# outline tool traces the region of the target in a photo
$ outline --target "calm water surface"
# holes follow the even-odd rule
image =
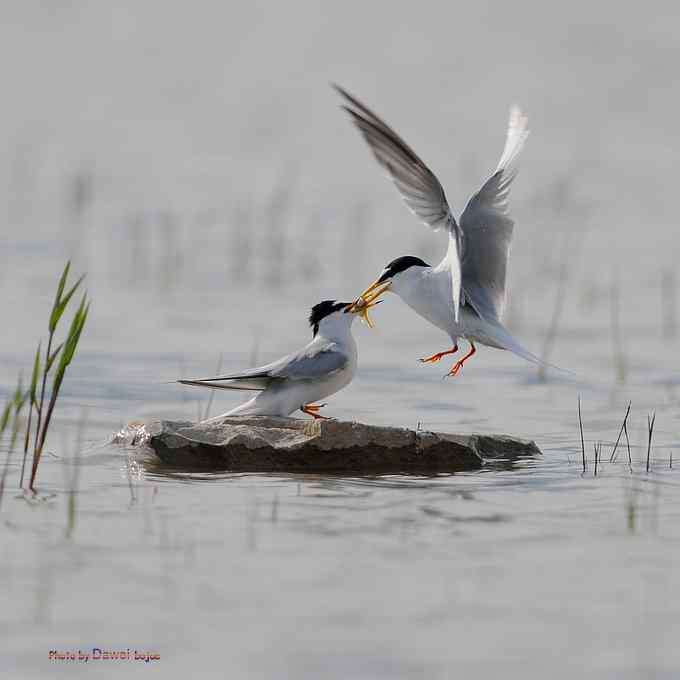
[[[4,43],[48,48],[60,78],[27,64],[42,92],[40,98],[8,76],[14,107],[2,112],[4,240],[0,248],[0,392],[8,396],[20,371],[27,375],[36,341],[44,332],[54,284],[67,257],[87,275],[93,310],[58,409],[38,476],[40,499],[30,503],[16,493],[21,457],[14,453],[0,515],[0,667],[12,677],[72,676],[83,673],[246,678],[675,678],[679,676],[680,450],[680,371],[678,363],[677,95],[668,84],[667,64],[677,63],[677,33],[671,21],[592,8],[553,18],[539,5],[493,17],[468,8],[460,44],[451,44],[448,22],[370,10],[363,33],[346,9],[323,14],[312,2],[296,17],[239,8],[236,22],[202,20],[204,37],[188,44],[183,37],[191,18],[180,11],[159,31],[156,8],[117,10],[112,24],[128,38],[124,55],[108,41],[109,21],[77,4],[47,25],[28,12],[3,29]],[[183,473],[106,442],[130,419],[195,418],[206,411],[208,395],[169,383],[178,377],[211,374],[220,360],[224,371],[275,358],[308,340],[307,309],[324,298],[352,299],[391,258],[409,252],[434,261],[444,246],[406,213],[326,89],[328,79],[340,79],[386,115],[441,174],[456,211],[498,158],[507,106],[515,99],[527,107],[533,131],[512,198],[517,227],[511,264],[508,324],[528,348],[540,353],[557,306],[558,329],[550,360],[577,373],[539,381],[534,367],[508,354],[483,348],[455,380],[441,380],[449,364],[421,367],[415,359],[445,348],[445,340],[392,297],[375,311],[376,330],[354,325],[360,352],[360,373],[348,388],[328,401],[329,416],[455,432],[501,432],[536,440],[544,456],[457,475],[360,477]],[[94,647],[159,653],[156,662],[49,662],[49,650],[90,650]],[[630,399],[631,465],[625,446],[611,465],[608,458]],[[375,32],[388,18],[395,46],[376,52]],[[650,471],[646,473],[647,415],[657,412]],[[588,469],[582,470],[577,397],[581,395]],[[238,394],[216,395],[212,415],[238,404]],[[47,122],[30,115],[51,93],[55,103]],[[69,496],[76,468],[75,524],[67,536]],[[482,44],[493,45],[475,66],[462,67]],[[603,461],[595,474],[592,447],[601,441]],[[97,67],[86,97],[82,82]],[[347,34],[357,35],[348,57]],[[96,53],[88,67],[81,54]]]

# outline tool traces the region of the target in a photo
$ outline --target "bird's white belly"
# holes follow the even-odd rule
[[[443,305],[438,306],[427,304],[422,304],[422,301],[415,301],[411,302],[405,300],[406,304],[420,316],[431,324],[452,336],[457,335],[454,331],[457,326],[454,320],[453,309],[449,309]]]
[[[421,280],[416,287],[400,291],[399,295],[404,302],[420,316],[433,325],[446,333],[454,340],[463,334],[461,324],[455,322],[450,280],[444,272],[434,272],[429,276]]]
[[[459,312],[458,322],[455,321],[453,310],[453,301],[450,288],[450,280],[446,278],[446,274],[441,272],[435,272],[430,276],[423,279],[416,288],[400,291],[400,298],[420,316],[433,325],[448,334],[454,344],[460,338],[497,348],[502,348],[487,331],[490,327],[468,306],[463,306]]]

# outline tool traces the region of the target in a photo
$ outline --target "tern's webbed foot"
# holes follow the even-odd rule
[[[452,349],[436,353],[428,357],[418,359],[422,363],[431,363],[440,361],[445,355],[453,354],[458,351],[457,343]]]
[[[471,348],[469,352],[463,357],[455,363],[451,369],[445,377],[455,377],[459,372],[462,368],[467,359],[471,357],[476,353],[476,349],[473,343],[470,341]]]
[[[325,402],[324,404],[306,404],[301,406],[300,409],[302,412],[312,416],[315,419],[331,419],[329,418],[318,414],[318,411],[322,408],[326,406]]]

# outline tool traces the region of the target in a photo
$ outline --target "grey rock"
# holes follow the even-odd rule
[[[541,454],[534,442],[496,435],[457,435],[333,420],[307,420],[261,416],[242,416],[200,423],[177,421],[155,421],[147,426],[137,423],[120,432],[113,440],[123,444],[149,446],[162,462],[175,466],[196,469],[247,471],[288,471],[360,473],[383,472],[448,472],[477,469],[487,460],[510,459]]]

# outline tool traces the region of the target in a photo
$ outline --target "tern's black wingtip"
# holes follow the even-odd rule
[[[349,114],[356,120],[363,120],[359,113],[356,112],[356,111],[346,104],[341,104],[340,107],[342,109]]]
[[[331,82],[331,87],[342,97],[351,105],[360,109],[363,107],[356,98],[347,90],[341,86],[336,83]]]
[[[332,88],[341,95],[346,97],[348,94],[344,88],[337,83],[333,81],[330,81],[329,84],[331,88]]]

